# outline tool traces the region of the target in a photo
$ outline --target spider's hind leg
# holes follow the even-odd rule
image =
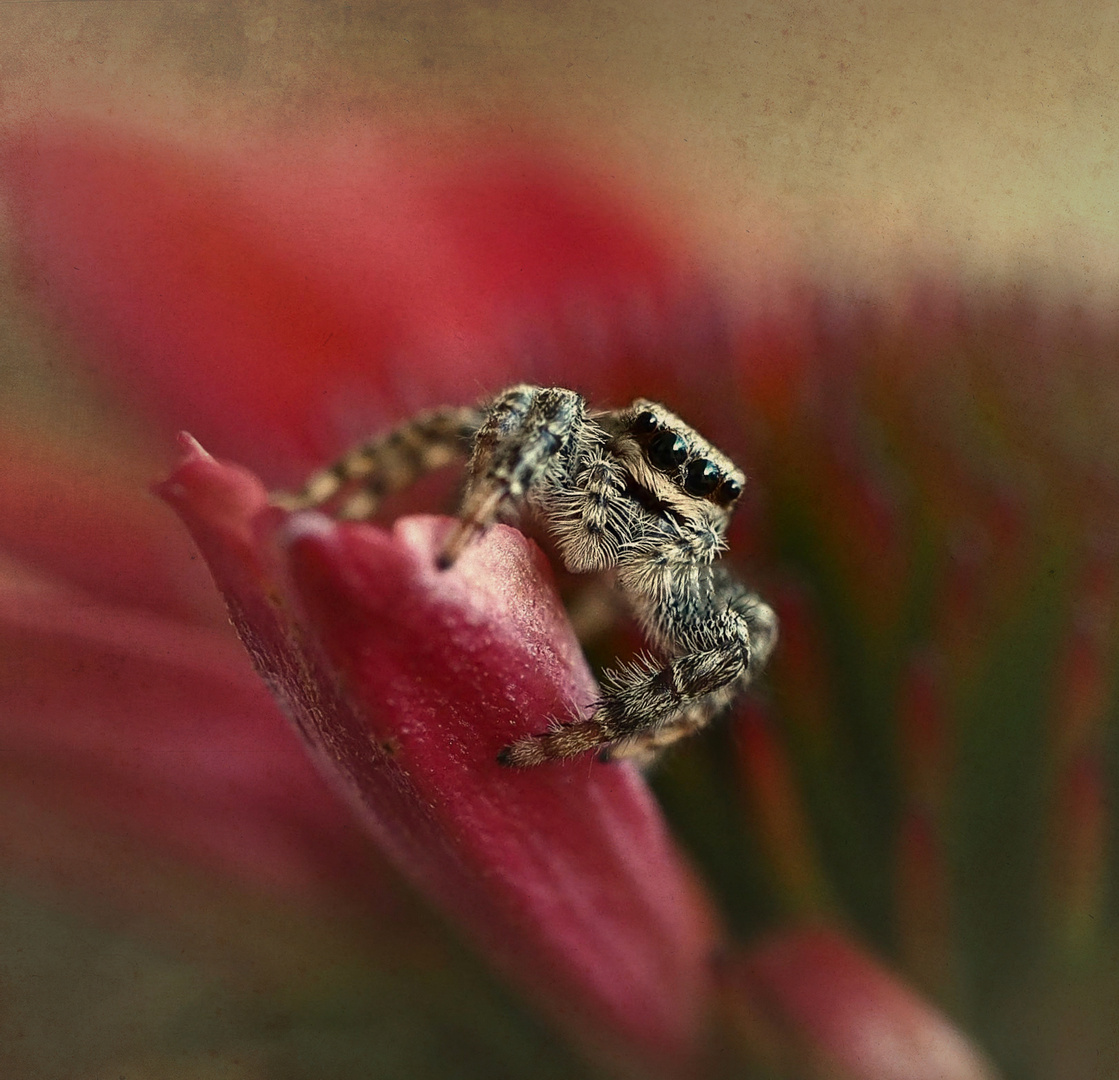
[[[468,455],[473,437],[483,422],[484,414],[474,407],[449,407],[423,413],[383,435],[355,448],[327,468],[313,475],[298,493],[278,493],[273,496],[274,504],[289,510],[331,507],[339,520],[364,520],[374,515],[384,497],[407,487],[425,473],[440,468]]]

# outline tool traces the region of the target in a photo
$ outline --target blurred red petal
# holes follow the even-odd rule
[[[655,803],[640,777],[628,767],[581,761],[523,771],[503,769],[494,760],[501,746],[594,697],[595,687],[538,555],[517,531],[497,527],[446,573],[435,569],[435,554],[449,521],[405,518],[391,534],[366,526],[338,526],[317,515],[288,516],[265,509],[265,492],[248,473],[218,463],[196,449],[161,490],[184,518],[212,568],[255,663],[307,740],[313,754],[401,868],[476,940],[493,962],[534,995],[573,1036],[656,1076],[677,1073],[695,1050],[707,991],[707,961],[714,943],[712,914],[667,834]]]
[[[224,628],[228,624],[207,576],[173,518],[146,490],[151,471],[137,453],[122,453],[119,446],[82,444],[80,450],[43,431],[26,431],[8,417],[0,418],[0,459],[5,462],[0,484],[0,579],[7,587],[38,588],[49,583],[52,590],[77,591],[102,603],[179,617],[186,622]]]
[[[344,310],[300,268],[292,252],[279,251],[254,202],[232,189],[213,162],[151,144],[131,133],[63,123],[40,125],[7,147],[6,174],[26,247],[33,257],[36,287],[46,301],[122,379],[125,389],[172,420],[188,417],[199,429],[249,453],[292,453],[301,448],[285,440],[305,434],[307,406],[319,370],[333,363],[362,363],[368,359],[365,336],[387,347],[397,327],[359,322],[358,315]]]
[[[6,864],[40,878],[80,877],[84,889],[97,886],[98,868],[80,858],[73,838],[90,834],[139,840],[150,854],[212,869],[253,886],[304,894],[356,895],[372,881],[368,846],[354,830],[348,810],[308,763],[302,748],[280,722],[275,705],[258,684],[230,636],[137,609],[110,606],[71,589],[8,579],[0,584],[0,755],[6,813],[0,816],[0,846]],[[44,824],[51,824],[57,845],[44,840]]]
[[[711,357],[712,309],[707,287],[631,207],[537,149],[481,137],[457,158],[430,150],[431,138],[390,137],[358,123],[293,138],[262,137],[249,153],[242,148],[190,153],[115,127],[55,121],[9,142],[1,161],[35,288],[102,365],[170,431],[187,425],[215,447],[261,469],[268,480],[287,483],[393,415],[445,400],[469,400],[523,378],[634,389],[634,359],[653,364],[686,355]]]
[[[826,1080],[991,1080],[995,1073],[953,1025],[869,957],[837,933],[823,928],[784,932],[726,964],[724,985],[731,1017],[752,1045],[751,1049],[794,1069],[795,1075]]]
[[[302,747],[278,721],[278,711],[246,662],[206,573],[171,515],[142,488],[143,468],[122,453],[85,445],[80,455],[61,441],[36,437],[12,424],[0,436],[7,463],[0,486],[0,750],[4,811],[0,816],[0,847],[5,865],[40,880],[64,881],[81,892],[106,889],[119,899],[119,870],[88,852],[132,845],[128,872],[135,884],[160,859],[207,869],[250,886],[336,900],[362,892],[367,904],[375,874],[368,843],[353,827],[351,814],[308,762]]]

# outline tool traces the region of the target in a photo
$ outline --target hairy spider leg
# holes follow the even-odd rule
[[[678,656],[662,668],[636,664],[604,673],[605,692],[588,719],[562,724],[542,734],[523,737],[503,750],[500,762],[517,767],[540,764],[548,760],[574,756],[608,745],[652,736],[660,727],[671,728],[681,721],[684,713],[702,709],[710,696],[724,687],[741,685],[747,672],[748,658],[740,649],[720,650]]]
[[[425,473],[438,469],[469,455],[471,440],[483,422],[484,414],[474,407],[448,407],[423,413],[383,435],[358,446],[327,468],[312,476],[299,493],[274,495],[273,503],[289,510],[312,509],[336,502],[338,508],[335,515],[339,520],[364,520],[374,515],[384,497],[407,487]]]
[[[736,697],[739,689],[738,685],[733,685],[685,710],[669,722],[656,729],[604,747],[599,751],[598,760],[605,762],[617,760],[626,760],[643,767],[654,762],[664,749],[708,726]]]
[[[523,737],[503,750],[498,761],[512,767],[526,767],[604,747],[603,758],[632,757],[643,763],[651,760],[659,749],[701,728],[725,708],[750,681],[752,665],[760,670],[775,645],[777,620],[772,609],[728,574],[711,574],[706,607],[719,614],[703,624],[702,633],[683,631],[675,641],[677,655],[663,665],[647,659],[604,673],[605,692],[588,719],[562,723],[544,733]],[[680,618],[666,589],[661,611],[653,613],[649,620],[660,628],[660,636],[671,636],[671,625]]]
[[[763,669],[775,646],[777,637],[777,620],[775,612],[754,593],[720,567],[713,567],[719,604],[724,604],[733,617],[744,621],[749,635],[749,661],[741,677],[682,711],[668,722],[602,749],[599,760],[607,761],[622,758],[633,761],[640,766],[651,763],[664,748],[699,731],[724,712],[750,682],[754,672]]]
[[[568,472],[573,430],[585,421],[585,400],[575,392],[559,388],[541,388],[524,384],[511,388],[494,401],[488,418],[477,432],[469,469],[470,481],[460,512],[458,524],[448,536],[438,563],[443,568],[449,567],[475,537],[484,532],[506,509],[521,504],[530,488],[546,485],[550,471]]]

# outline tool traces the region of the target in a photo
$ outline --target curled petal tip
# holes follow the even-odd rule
[[[188,431],[179,431],[176,437],[176,441],[178,445],[183,452],[187,460],[195,458],[200,458],[212,460],[211,456],[195,438]]]
[[[176,443],[181,453],[178,463],[171,475],[161,481],[152,482],[149,490],[175,507],[188,499],[188,491],[182,476],[183,471],[195,463],[213,463],[213,458],[189,432],[181,431],[176,436]]]

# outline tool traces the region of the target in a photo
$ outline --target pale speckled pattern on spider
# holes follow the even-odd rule
[[[549,730],[520,739],[501,752],[501,763],[522,768],[597,750],[603,759],[626,757],[648,764],[662,748],[699,729],[726,708],[764,666],[776,642],[775,612],[719,563],[729,519],[746,477],[728,458],[662,405],[641,398],[622,410],[588,413],[586,401],[572,390],[518,384],[479,407],[453,407],[427,412],[358,448],[310,479],[300,494],[276,496],[275,501],[291,510],[333,504],[339,517],[352,520],[372,516],[384,496],[406,486],[423,473],[469,454],[468,483],[457,528],[448,539],[441,562],[449,567],[468,543],[497,520],[514,519],[526,508],[548,529],[567,568],[574,572],[609,571],[638,618],[657,656],[618,666],[603,676],[603,693],[589,716],[554,722]]]

